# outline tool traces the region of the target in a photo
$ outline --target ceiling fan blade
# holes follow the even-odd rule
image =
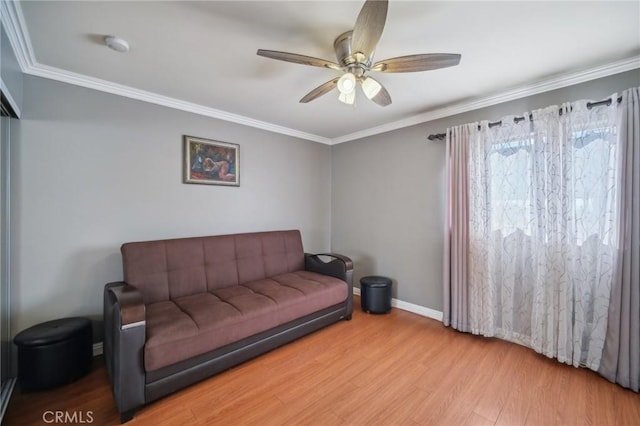
[[[306,95],[298,102],[302,103],[307,103],[327,93],[336,87],[338,82],[339,78],[334,79],[329,81],[319,86],[311,91]]]
[[[455,66],[459,64],[461,58],[461,54],[451,54],[438,53],[434,54],[421,54],[405,56],[380,61],[374,64],[371,70],[391,73],[414,72],[424,71]]]
[[[359,52],[365,55],[365,59],[369,58],[374,51],[378,42],[382,35],[386,20],[388,5],[388,0],[367,0],[364,4],[358,16],[353,30],[351,42],[351,51],[355,54]]]
[[[278,51],[259,49],[257,55],[273,59],[305,65],[329,68],[341,71],[341,67],[337,64],[326,60],[308,56],[292,53]]]
[[[381,83],[371,77],[366,77],[365,79],[360,81],[363,91],[368,98],[377,104],[384,107],[390,105],[392,102],[390,95]]]

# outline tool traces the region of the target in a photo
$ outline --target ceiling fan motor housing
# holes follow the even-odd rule
[[[362,73],[370,68],[374,52],[372,52],[369,58],[356,58],[351,49],[352,31],[347,31],[336,38],[334,45],[334,50],[339,64],[346,68],[352,68],[354,65],[362,69]]]

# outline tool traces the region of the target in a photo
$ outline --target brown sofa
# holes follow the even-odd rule
[[[121,422],[130,421],[138,407],[342,319],[350,319],[352,314],[352,262],[346,257],[334,254],[314,255],[304,253],[300,232],[293,230],[129,243],[121,246],[125,281],[107,284],[104,293],[104,313],[105,327],[104,350],[106,364]],[[318,256],[330,256],[327,263]]]

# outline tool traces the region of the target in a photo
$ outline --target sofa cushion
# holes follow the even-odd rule
[[[129,243],[123,245],[121,249],[123,260],[124,281],[140,290],[145,304],[165,301],[267,278],[272,276],[304,269],[304,254],[300,232],[295,230],[191,238]]]
[[[147,336],[144,352],[144,363],[146,371],[152,371],[207,352],[314,312],[346,301],[348,288],[344,281],[325,275],[299,270],[224,288],[214,289],[207,292],[179,297],[170,300],[148,304],[146,312]]]

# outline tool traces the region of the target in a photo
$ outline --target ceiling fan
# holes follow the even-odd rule
[[[344,33],[337,37],[334,43],[334,48],[338,62],[337,63],[313,57],[292,53],[259,49],[256,54],[269,58],[306,65],[329,68],[343,73],[341,77],[334,78],[312,90],[301,99],[300,103],[307,103],[327,93],[337,87],[340,93],[339,100],[347,104],[355,103],[356,86],[360,85],[366,97],[382,107],[392,103],[389,93],[378,81],[368,75],[370,71],[396,73],[426,71],[459,65],[461,55],[441,53],[409,55],[373,62],[373,57],[376,46],[381,37],[385,25],[388,7],[388,0],[366,0],[358,16],[353,30]]]

